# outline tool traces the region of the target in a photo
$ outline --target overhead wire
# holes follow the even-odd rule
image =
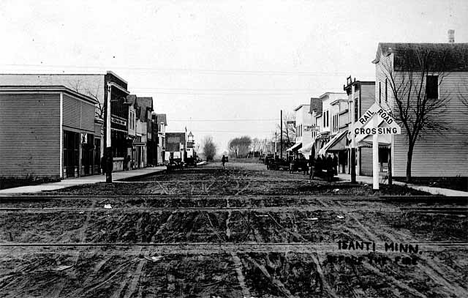
[[[245,122],[250,121],[256,122],[267,121],[279,121],[279,119],[171,119],[171,121],[178,122],[184,122],[188,121],[195,122],[236,122],[241,121]]]
[[[332,72],[320,71],[292,71],[270,70],[244,70],[222,69],[185,68],[175,68],[153,67],[139,67],[117,66],[112,66],[111,69],[157,72],[180,72],[209,74],[224,75],[288,75],[311,76],[348,76],[348,73],[336,71]],[[7,64],[0,64],[0,66],[7,67],[23,67],[56,68],[86,69],[95,70],[110,69],[106,66],[87,66],[69,65],[33,64],[5,63]]]

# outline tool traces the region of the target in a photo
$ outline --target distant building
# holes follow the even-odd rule
[[[186,133],[184,132],[166,132],[165,135],[165,161],[169,161],[170,159],[175,158],[185,159],[186,139]]]
[[[0,177],[24,178],[28,177],[39,178],[51,178],[55,179],[95,174],[99,174],[100,168],[101,134],[102,121],[95,119],[95,111],[96,99],[62,86],[43,85],[45,86],[0,86],[0,155],[2,159],[0,170]]]
[[[166,134],[167,118],[166,114],[153,114],[153,118],[156,124],[157,128],[158,139],[157,144],[157,164],[160,165],[164,164],[166,160],[167,161],[165,153],[166,149]]]
[[[354,119],[357,121],[375,102],[375,82],[371,81],[361,81],[348,77],[346,85],[342,88],[346,91],[348,98],[348,104],[354,100]],[[373,167],[372,164],[372,145],[368,143],[362,142],[357,144],[356,153],[356,174],[361,175],[372,176]],[[379,154],[382,171],[387,169],[388,157],[387,151],[389,147],[385,144],[381,144],[380,149],[382,154]],[[352,118],[350,112],[346,113],[347,122],[345,123],[340,121],[340,127],[346,126],[347,130]],[[354,90],[354,99],[352,97]],[[347,161],[347,165],[351,164]],[[348,174],[351,170],[347,170]],[[341,115],[345,117],[345,114]],[[342,117],[344,122],[344,117]]]
[[[312,118],[310,112],[310,104],[302,104],[295,109],[295,125],[296,131],[295,129],[296,134],[295,143],[292,147],[288,148],[286,151],[296,155],[302,153],[297,151],[305,145],[310,143],[312,140],[311,130],[312,128]]]
[[[441,99],[445,99],[441,112],[431,122],[433,127],[444,124],[447,129],[440,133],[430,127],[420,135],[415,145],[412,160],[412,177],[468,177],[468,152],[467,148],[468,140],[468,106],[462,102],[468,99],[468,43],[440,43],[436,44],[402,43],[380,43],[377,48],[376,58],[373,62],[376,67],[376,76],[375,97],[382,107],[395,112],[396,106],[394,91],[398,92],[413,105],[417,99],[414,93],[409,93],[400,82],[407,82],[411,78],[413,87],[423,94],[422,100],[426,100],[429,105],[436,103]],[[405,178],[408,154],[408,136],[406,129],[402,126],[402,134],[388,138],[388,142],[391,146],[391,157],[393,176]],[[413,108],[408,111],[415,117],[419,116]],[[430,119],[421,119],[422,122]],[[397,87],[392,90],[392,85]]]
[[[327,92],[318,97],[322,103],[321,108],[321,114],[316,113],[315,121],[318,133],[315,133],[315,152],[319,155],[325,155],[329,151],[335,151],[333,144],[337,139],[332,139],[339,134],[338,118],[340,111],[340,105],[336,103],[346,100],[347,96],[346,93],[338,92]],[[339,140],[344,136],[341,134]],[[333,143],[329,142],[333,140]]]
[[[322,100],[319,98],[311,98],[310,100],[309,111],[311,122],[310,132],[306,133],[311,136],[310,142],[304,144],[298,151],[308,158],[311,154],[314,158],[318,151],[315,144],[318,136],[320,132],[320,128],[317,124],[318,115],[322,115]]]

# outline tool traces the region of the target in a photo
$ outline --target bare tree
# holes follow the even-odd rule
[[[74,81],[69,81],[68,83],[71,89],[75,91],[86,95],[96,100],[97,104],[96,103],[95,116],[100,119],[104,121],[104,112],[105,114],[104,104],[100,102],[98,95],[99,93],[99,89],[102,88],[101,84],[97,85],[97,90],[91,90],[83,85],[81,80],[78,80]]]
[[[262,147],[261,140],[257,138],[253,138],[252,141],[251,147],[251,151],[255,153],[256,152],[260,152],[261,150],[261,145]]]
[[[448,74],[444,65],[449,58],[449,53],[443,50],[437,50],[431,47],[414,44],[405,49],[406,53],[395,57],[395,59],[385,59],[381,60],[381,68],[384,75],[388,82],[394,101],[390,103],[390,107],[395,118],[403,127],[408,141],[408,145],[406,169],[406,181],[410,182],[412,178],[411,171],[414,148],[418,140],[424,137],[427,132],[437,133],[441,134],[448,129],[448,124],[441,115],[445,112],[450,97],[447,90],[442,94],[434,94],[432,86],[436,85],[435,90],[444,90],[439,88]],[[396,58],[398,65],[393,65]]]
[[[203,153],[207,161],[212,161],[214,158],[217,152],[217,147],[215,143],[213,142],[213,138],[210,136],[206,136],[202,141],[202,143]]]

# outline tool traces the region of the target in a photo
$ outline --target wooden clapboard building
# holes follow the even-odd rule
[[[132,143],[129,142],[127,124],[130,104],[126,101],[129,94],[127,81],[110,70],[104,73],[94,74],[0,74],[0,84],[11,86],[43,86],[60,85],[95,99],[97,103],[92,116],[102,123],[104,119],[105,103],[110,93],[111,111],[111,135],[113,162],[113,171],[123,170],[124,166],[124,159],[127,154],[128,148],[132,148]],[[105,133],[103,129],[100,133],[102,136],[102,142],[100,145],[100,156],[103,156],[105,145]],[[78,109],[73,112],[79,113]]]
[[[98,102],[93,98],[79,93],[63,86],[0,86],[0,155],[2,159],[0,170],[0,177],[17,178],[50,178],[55,179],[99,173],[102,122],[95,121],[95,106]]]
[[[416,108],[418,99],[426,102],[428,108],[439,103],[443,103],[432,115],[421,120],[425,122],[427,129],[422,131],[415,144],[412,160],[412,177],[468,177],[468,66],[468,43],[379,43],[377,50],[376,57],[373,62],[376,66],[376,76],[375,97],[377,102],[383,107],[393,111],[398,112],[395,100],[395,94],[411,103],[411,107],[408,111],[412,117],[416,118],[420,110]],[[405,177],[408,157],[408,134],[403,124],[399,123],[402,128],[402,134],[393,136],[391,141],[392,145],[391,155],[394,177]]]

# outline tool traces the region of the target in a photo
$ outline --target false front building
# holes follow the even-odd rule
[[[101,141],[101,128],[102,122],[95,121],[95,106],[97,102],[94,98],[84,95],[62,86],[0,86],[0,155],[2,159],[2,165],[0,169],[0,177],[17,178],[46,178],[57,179],[99,173],[99,168]]]

